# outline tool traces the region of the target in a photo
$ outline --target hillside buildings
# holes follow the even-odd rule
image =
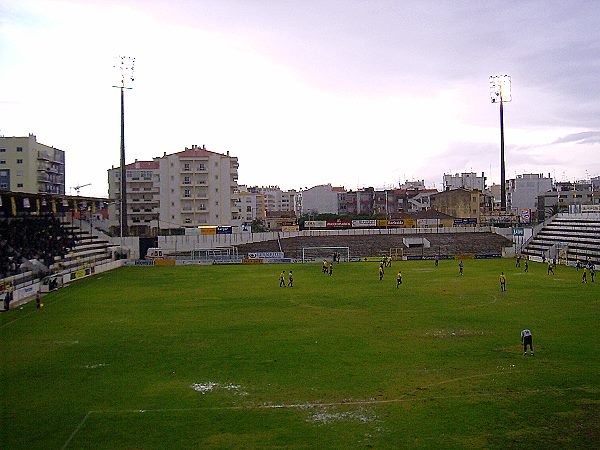
[[[39,143],[35,135],[31,134],[26,137],[0,137],[0,190],[25,193],[65,195],[65,152],[50,146]]]

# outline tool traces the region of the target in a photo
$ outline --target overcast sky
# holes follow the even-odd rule
[[[513,102],[505,104],[506,177],[524,173],[549,173],[559,181],[600,175],[600,2],[595,1],[289,0],[79,0],[5,0],[0,3],[0,134],[7,136],[37,135],[38,141],[66,151],[66,187],[90,183],[80,194],[107,196],[107,168],[119,165],[120,125],[119,90],[111,87],[117,82],[116,55],[136,57],[135,89],[125,92],[127,163],[179,151],[194,144],[239,157],[239,183],[297,188],[330,183],[348,188],[393,186],[407,179],[425,179],[427,185],[441,188],[442,174],[468,171],[485,172],[489,183],[499,182],[499,107],[490,102],[488,82],[491,74],[511,74]]]

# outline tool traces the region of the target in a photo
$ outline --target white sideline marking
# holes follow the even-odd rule
[[[497,396],[497,393],[480,393],[467,395],[462,394],[442,396],[434,396],[415,398],[402,398],[382,400],[367,400],[343,401],[324,403],[278,404],[274,405],[219,406],[213,407],[184,408],[146,409],[104,410],[92,410],[87,413],[69,437],[61,449],[62,450],[66,449],[74,437],[79,431],[91,414],[109,414],[132,413],[173,412],[182,412],[216,410],[241,410],[264,409],[289,409],[298,408],[303,409],[336,406],[353,405],[367,405],[412,402],[420,402],[432,400],[441,400],[459,398],[467,398],[488,397]],[[524,391],[525,394],[532,394],[550,392],[550,391],[559,392],[583,389],[582,387],[572,387],[570,388],[557,388],[535,389]],[[501,375],[502,373],[495,372],[495,373],[476,375],[448,380],[429,385],[426,387],[435,386],[460,380],[495,375]],[[518,371],[510,372],[511,373],[518,373]]]
[[[63,450],[67,448],[71,441],[84,424],[85,423],[92,412],[93,411],[88,411],[87,413],[82,420],[68,438],[64,444],[61,448],[61,450]]]

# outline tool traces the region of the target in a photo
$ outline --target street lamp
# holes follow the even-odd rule
[[[124,118],[124,89],[132,89],[131,85],[134,81],[133,74],[134,72],[135,58],[124,56],[120,56],[115,67],[119,71],[120,79],[117,86],[112,86],[120,89],[121,105],[121,141],[120,150],[121,186],[120,219],[120,232],[121,238],[128,235],[127,216],[126,181],[125,155]]]
[[[500,119],[501,141],[501,210],[506,211],[506,195],[504,151],[504,136],[503,113],[503,103],[512,101],[511,84],[511,77],[508,75],[494,75],[489,77],[491,103],[500,103]]]

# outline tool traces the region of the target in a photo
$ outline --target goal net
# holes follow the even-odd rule
[[[307,262],[327,260],[329,262],[346,262],[350,261],[349,247],[302,247],[302,262]]]

